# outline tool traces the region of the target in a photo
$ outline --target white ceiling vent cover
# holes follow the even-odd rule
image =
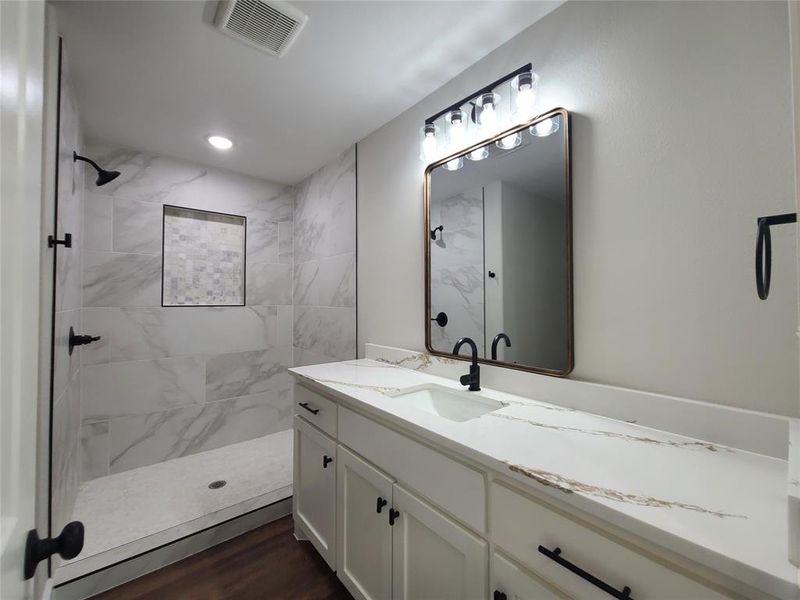
[[[274,0],[221,0],[219,4],[215,20],[216,24],[225,34],[275,56],[282,56],[295,40],[308,20],[307,16],[286,2]]]

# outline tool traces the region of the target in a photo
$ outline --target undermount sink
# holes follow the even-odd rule
[[[494,411],[505,406],[501,402],[484,397],[473,392],[461,391],[434,384],[427,384],[403,390],[389,395],[406,406],[432,414],[452,421],[463,422]]]

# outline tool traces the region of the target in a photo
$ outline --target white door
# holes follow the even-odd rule
[[[490,597],[493,600],[560,600],[568,597],[559,593],[542,581],[536,578],[514,562],[495,552],[492,555],[492,582],[491,587],[492,593]]]
[[[336,495],[336,442],[299,417],[294,417],[295,431],[294,449],[295,457],[295,479],[294,483],[295,505],[295,517],[300,523],[309,539],[331,568],[335,570],[335,517]]]
[[[389,523],[389,512],[392,506],[392,479],[340,445],[337,452],[337,505],[338,509],[337,530],[337,575],[354,597],[360,600],[383,600],[391,598],[392,556],[392,528]]]
[[[37,448],[36,415],[38,398],[40,319],[40,298],[39,279],[42,248],[41,222],[42,180],[42,128],[45,13],[43,2],[0,2],[0,188],[0,360],[0,598],[11,600],[33,597],[32,582],[23,580],[23,558],[27,531],[35,527],[35,492]]]
[[[393,490],[393,507],[398,513],[394,520],[393,543],[393,600],[458,600],[485,599],[488,593],[487,582],[488,555],[486,542],[459,525],[395,483]]]

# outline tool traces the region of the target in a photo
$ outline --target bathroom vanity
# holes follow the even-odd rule
[[[788,561],[787,461],[488,389],[471,394],[455,381],[425,372],[424,362],[435,358],[420,354],[415,369],[400,366],[409,362],[365,359],[290,369],[295,376],[295,462],[294,515],[297,538],[310,540],[355,598],[684,598],[799,598],[798,569]]]

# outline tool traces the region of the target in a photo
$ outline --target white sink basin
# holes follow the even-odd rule
[[[390,394],[397,402],[409,407],[442,417],[451,421],[462,422],[475,418],[503,407],[503,403],[479,395],[475,392],[460,391],[434,384],[425,384]]]

